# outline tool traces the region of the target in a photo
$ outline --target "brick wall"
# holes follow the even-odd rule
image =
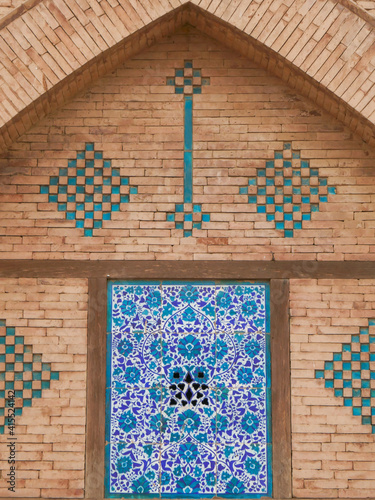
[[[137,56],[37,125],[12,146],[6,159],[0,159],[0,258],[30,259],[259,260],[374,260],[374,151],[325,113],[250,62],[191,29],[187,28]],[[345,406],[348,395],[333,376],[333,355],[343,353],[343,344],[360,344],[353,336],[373,334],[368,320],[374,318],[372,296],[373,281],[292,280],[291,287],[291,327],[294,495],[301,498],[366,497],[373,491],[373,433],[368,418],[367,393],[353,396],[352,406]],[[21,279],[0,281],[0,307],[6,324],[0,323],[0,334],[5,337],[20,336],[42,360],[34,359],[60,374],[16,418],[18,437],[17,494],[23,497],[83,497],[84,460],[87,287],[84,280]],[[188,127],[184,94],[174,92],[181,85],[175,72],[191,61],[200,74],[201,94],[193,94],[193,203],[183,203],[188,187],[184,175],[184,153],[190,153],[184,134]],[[84,195],[93,195],[92,200],[68,200],[87,177],[92,178]],[[7,449],[2,441],[1,470],[7,471]],[[3,472],[0,494],[8,495]],[[289,171],[278,184],[278,174],[285,167]],[[283,186],[282,196],[275,190]]]
[[[319,109],[258,68],[256,64],[239,56],[191,29],[186,29],[137,56],[40,123],[13,145],[6,159],[1,160],[0,193],[1,258],[148,259],[253,259],[369,260],[374,258],[374,151]],[[167,81],[186,60],[192,60],[208,83],[202,86],[202,93],[193,96],[193,204],[199,204],[201,213],[192,213],[193,222],[184,224],[187,230],[197,221],[190,238],[176,224],[183,216],[176,212],[176,205],[184,202],[184,99]],[[83,214],[71,213],[79,206],[66,200],[74,186],[66,186],[69,174],[81,182],[77,173],[82,156],[93,160],[96,153],[119,175],[111,181],[112,187],[123,181],[111,199],[112,203],[82,223]],[[293,196],[292,204],[281,196],[269,203],[276,186],[268,186],[268,179],[277,184],[276,172],[284,160],[299,168],[310,184],[305,186],[290,173],[289,185],[284,187],[284,196]],[[64,184],[68,194],[56,197],[58,185]],[[85,205],[85,211],[94,210],[93,206]],[[184,207],[185,213],[194,207]]]
[[[15,406],[21,414],[16,414],[14,430],[4,419],[12,405],[9,401],[5,406],[5,415],[0,415],[0,497],[35,497],[58,498],[82,497],[84,485],[86,382],[87,280],[69,279],[21,279],[0,279],[0,356],[6,356],[5,363],[0,357],[0,408],[4,408],[4,399],[11,391],[15,391]],[[8,445],[15,442],[16,478],[15,492],[8,490],[12,463],[8,462],[12,450]]]
[[[375,344],[368,337],[374,334],[374,290],[375,280],[300,280],[291,280],[290,306],[291,310],[292,440],[293,448],[293,491],[295,496],[306,498],[372,498],[375,486],[374,463],[374,436],[372,426],[375,422],[370,410],[374,405],[374,383],[366,366],[362,366],[375,351]],[[360,370],[360,376],[352,375]],[[361,363],[354,358],[359,355]],[[352,366],[341,366],[345,362]],[[343,369],[343,376],[337,374]]]

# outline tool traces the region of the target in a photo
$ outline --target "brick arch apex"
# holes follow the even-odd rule
[[[294,0],[288,7],[280,0],[273,0],[269,9],[262,9],[263,2],[257,4],[252,0],[233,5],[223,0],[218,2],[174,0],[150,3],[148,9],[144,7],[143,0],[121,0],[115,8],[108,5],[104,11],[98,0],[78,5],[75,0],[29,0],[0,22],[0,47],[4,60],[4,71],[0,73],[0,151],[5,150],[21,135],[48,113],[61,106],[101,76],[113,70],[128,58],[187,23],[243,55],[252,59],[269,72],[279,77],[291,87],[343,122],[370,145],[375,145],[375,86],[371,79],[375,70],[375,24],[372,18],[350,0],[315,2]]]

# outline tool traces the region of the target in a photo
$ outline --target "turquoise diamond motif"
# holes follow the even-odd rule
[[[84,236],[93,236],[94,229],[101,229],[104,221],[111,220],[112,213],[120,211],[122,205],[130,201],[130,195],[138,194],[138,187],[130,186],[128,177],[121,177],[119,169],[112,166],[112,161],[103,157],[103,152],[95,150],[95,143],[86,143],[84,151],[77,152],[76,159],[69,160],[67,167],[59,168],[59,175],[51,177],[48,185],[40,186],[40,193],[48,195],[48,202],[57,204],[58,211],[65,212],[65,219],[75,221],[75,227],[84,229]]]
[[[248,203],[257,205],[257,214],[265,214],[267,222],[274,222],[275,228],[283,231],[285,237],[293,237],[295,229],[302,229],[304,221],[311,221],[311,213],[319,211],[320,204],[328,202],[328,196],[336,194],[336,188],[328,186],[327,179],[319,176],[319,169],[310,167],[310,161],[301,159],[301,152],[292,149],[291,143],[284,143],[282,151],[275,151],[273,160],[266,161],[265,168],[257,169],[257,178],[248,178],[248,185],[239,187],[239,194],[248,196]]]

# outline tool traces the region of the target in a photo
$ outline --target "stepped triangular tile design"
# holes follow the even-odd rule
[[[5,320],[0,320],[0,366],[3,365],[5,370],[0,369],[0,434],[4,434],[4,428],[11,427],[13,422],[11,415],[15,417],[22,414],[23,407],[31,407],[33,398],[41,398],[44,389],[49,389],[51,381],[59,379],[59,372],[51,369],[51,364],[43,362],[42,355],[34,353],[32,345],[25,345],[23,336],[17,335],[14,327],[7,327]]]
[[[334,353],[331,361],[325,361],[323,370],[315,370],[315,377],[318,379],[324,379],[326,388],[333,389],[336,397],[343,398],[343,405],[352,408],[353,415],[361,416],[362,424],[371,425],[372,433],[375,433],[375,319],[369,319],[367,327],[360,329],[360,333],[352,335],[350,343],[343,344],[341,352]]]

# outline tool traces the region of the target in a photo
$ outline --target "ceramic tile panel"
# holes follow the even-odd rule
[[[254,498],[271,495],[272,490],[270,422],[271,418],[269,340],[269,287],[266,283],[186,282],[140,283],[114,282],[109,284],[106,442],[106,493],[108,497],[158,496],[164,498],[210,497],[214,496]]]

